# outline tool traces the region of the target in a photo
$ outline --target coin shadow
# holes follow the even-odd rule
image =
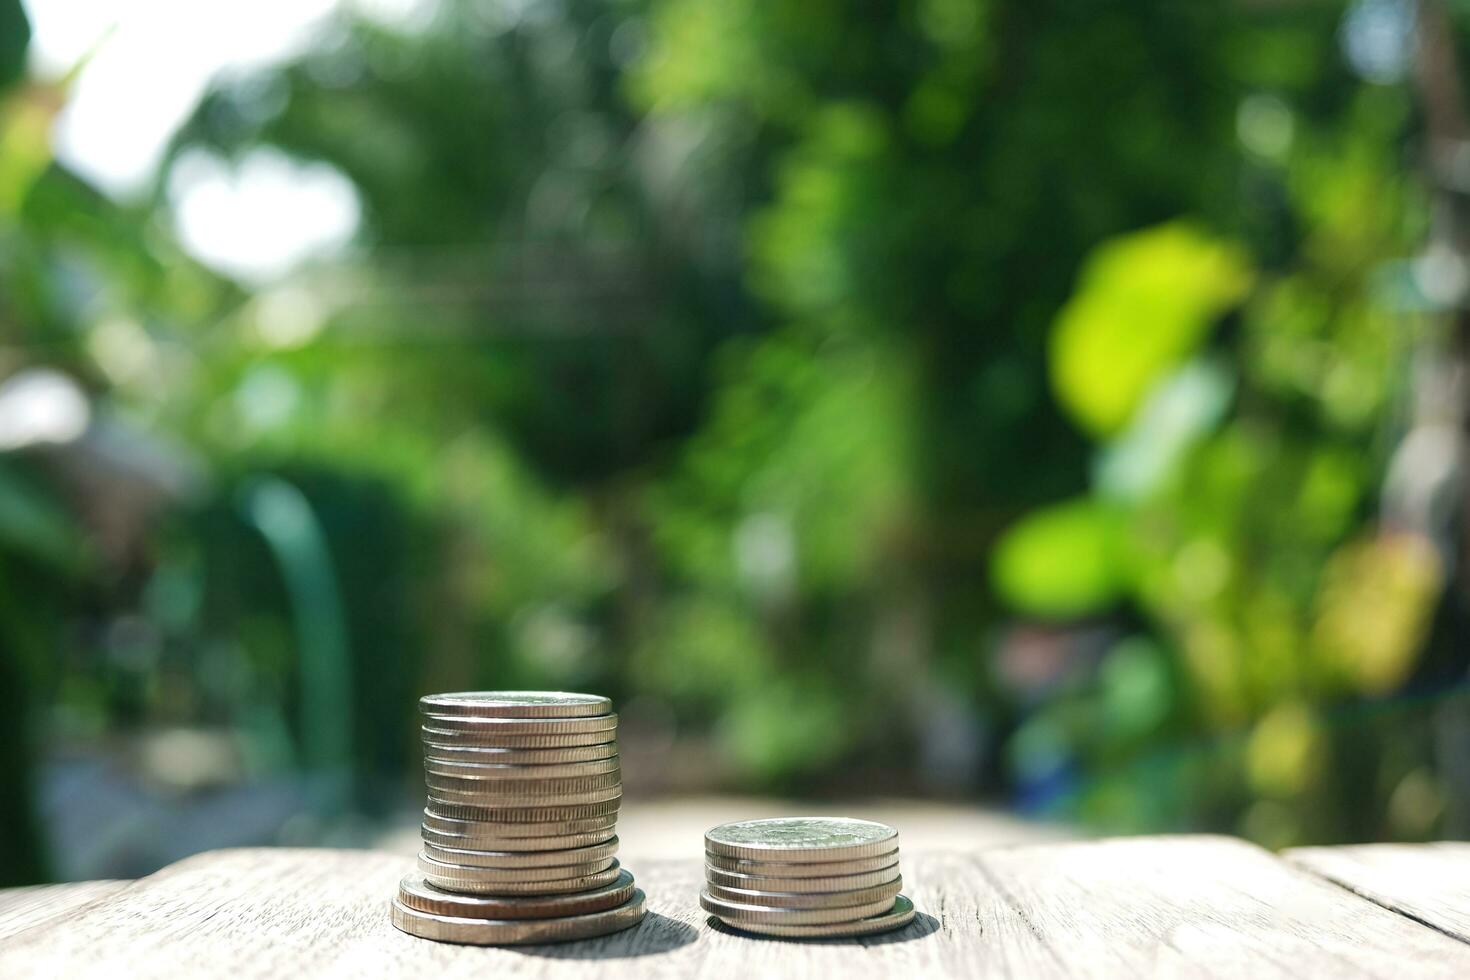
[[[531,946],[506,947],[514,952],[551,959],[584,960],[631,958],[665,953],[695,942],[699,936],[696,929],[673,918],[649,911],[638,925],[593,940]]]
[[[712,931],[740,938],[764,942],[833,945],[872,946],[886,945],[920,940],[939,931],[941,927],[940,920],[926,913],[918,912],[908,925],[890,932],[866,936],[818,938],[772,936],[743,931],[728,925],[716,917],[710,916],[706,922]]]

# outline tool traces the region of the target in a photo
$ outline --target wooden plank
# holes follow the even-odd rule
[[[1443,842],[1423,845],[1385,844],[1294,849],[1284,853],[1285,859],[1334,882],[1375,903],[1401,913],[1470,943],[1470,843]]]
[[[642,926],[604,939],[553,946],[499,949],[451,946],[398,934],[387,921],[387,903],[398,877],[412,866],[411,856],[372,852],[278,849],[213,852],[181,862],[65,921],[30,930],[0,949],[0,977],[227,976],[235,980],[297,976],[542,977],[868,977],[1292,977],[1470,977],[1470,947],[1369,902],[1240,841],[1206,837],[1136,839],[1025,847],[973,853],[936,852],[905,857],[906,890],[923,914],[917,923],[895,934],[848,942],[806,943],[747,938],[711,925],[696,904],[702,869],[698,858],[630,864],[649,897],[651,914]]]
[[[98,880],[74,883],[35,886],[0,890],[0,941],[57,918],[64,917],[84,907],[109,896],[133,882],[128,881]]]

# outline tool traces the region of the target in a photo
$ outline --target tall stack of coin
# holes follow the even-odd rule
[[[796,817],[744,821],[719,825],[706,833],[706,887],[700,897],[702,907],[727,925],[752,933],[792,938],[817,938],[865,935],[902,927],[914,919],[915,907],[901,892],[897,831],[882,823],[848,818]]]
[[[391,919],[400,930],[428,939],[492,945],[551,942],[597,936],[636,925],[644,916],[644,894],[617,861],[616,825],[621,793],[615,716],[606,697],[562,692],[465,692],[425,696],[420,702],[428,797],[422,830],[424,844],[416,873],[402,879]]]

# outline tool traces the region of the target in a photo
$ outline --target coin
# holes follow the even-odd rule
[[[418,873],[404,878],[390,909],[396,927],[416,935],[449,941],[491,944],[552,941],[597,935],[636,923],[644,915],[644,896],[618,862],[616,824],[622,796],[616,717],[606,697],[564,692],[460,692],[426,696],[420,700],[426,795]]]
[[[610,812],[599,815],[541,822],[522,822],[463,820],[435,815],[426,809],[424,813],[423,828],[441,833],[469,837],[497,837],[534,838],[607,831],[610,835],[616,826],[617,810],[615,806]]]
[[[493,718],[568,718],[607,715],[611,709],[611,701],[604,696],[566,692],[520,691],[481,691],[438,694],[420,697],[420,709],[423,714],[488,717]]]
[[[426,776],[427,795],[431,798],[449,802],[493,808],[594,803],[621,792],[620,780],[616,778],[599,784],[589,781],[583,785],[561,786],[540,786],[505,780],[472,781],[478,785],[464,786],[448,782],[453,777]]]
[[[883,884],[899,879],[899,867],[897,863],[883,869],[867,873],[830,877],[776,877],[761,875],[750,875],[732,872],[706,865],[705,871],[708,884],[730,888],[779,893],[828,892],[851,891]]]
[[[617,755],[608,759],[552,765],[505,764],[470,762],[449,762],[425,759],[425,772],[430,775],[484,780],[503,779],[539,779],[579,777],[619,772],[619,761]]]
[[[612,839],[615,835],[615,828],[610,827],[596,832],[537,837],[472,836],[444,833],[431,829],[426,825],[420,828],[423,841],[443,847],[487,851],[521,852],[563,850],[596,845]]]
[[[898,848],[898,832],[890,826],[872,821],[841,817],[783,817],[752,820],[721,824],[705,834],[706,851],[729,857],[758,860],[826,863],[863,858],[894,851]]]
[[[580,892],[605,886],[615,881],[620,870],[619,864],[615,858],[606,869],[593,873],[566,878],[525,881],[506,881],[465,874],[441,863],[427,859],[421,854],[419,858],[419,871],[428,882],[442,889],[458,892],[494,895],[550,895]],[[469,869],[472,873],[484,869]]]
[[[510,795],[515,794],[534,795],[570,793],[605,789],[620,785],[620,769],[615,766],[611,771],[586,775],[539,777],[527,774],[485,778],[426,773],[425,780],[429,789],[441,789],[464,793],[483,793],[493,795]]]
[[[516,765],[554,765],[603,760],[618,757],[618,742],[611,741],[594,745],[547,749],[507,749],[480,746],[460,747],[434,742],[424,742],[425,763],[466,763]]]
[[[446,818],[459,821],[491,822],[509,824],[520,823],[541,824],[580,820],[617,814],[621,800],[621,787],[606,792],[614,794],[606,798],[575,803],[553,800],[538,800],[539,805],[495,807],[471,805],[452,800],[436,800],[433,794],[428,797],[425,809],[428,814],[436,818]]]
[[[506,719],[475,717],[461,717],[433,714],[425,716],[423,728],[427,730],[456,732],[487,737],[522,735],[584,734],[594,732],[615,732],[618,718],[616,714],[582,718],[532,718]]]
[[[728,888],[707,882],[706,891],[713,898],[729,902],[757,906],[800,909],[819,908],[842,908],[895,898],[901,890],[902,878],[897,878],[890,882],[868,888],[849,891],[826,892],[778,893],[736,888]]]
[[[908,925],[915,918],[915,909],[911,900],[900,894],[894,901],[891,910],[869,917],[853,921],[824,924],[803,925],[784,923],[766,923],[738,922],[720,919],[728,925],[745,932],[784,938],[820,938],[853,937],[889,931]]]
[[[582,847],[537,851],[513,851],[485,850],[443,845],[424,839],[425,851],[437,860],[474,867],[513,868],[584,864],[611,857],[618,851],[619,839],[615,836],[606,841]]]
[[[498,820],[514,819],[500,815],[499,811],[539,807],[589,805],[621,797],[621,786],[615,785],[604,789],[588,790],[572,793],[543,794],[507,793],[500,794],[472,791],[440,790],[430,786],[426,803],[437,811],[463,819]],[[469,807],[481,812],[463,811],[451,814],[445,811],[449,807]]]
[[[891,909],[894,903],[893,898],[838,908],[798,909],[751,905],[716,899],[706,891],[700,891],[700,905],[707,911],[732,924],[743,925],[751,923],[806,925],[851,921],[880,914]]]
[[[422,938],[468,944],[503,945],[556,942],[594,937],[629,928],[639,923],[645,915],[644,892],[635,888],[630,898],[623,904],[610,909],[577,915],[545,919],[493,920],[444,916],[415,910],[396,900],[392,903],[392,922],[400,930]]]
[[[564,895],[495,896],[471,895],[442,890],[425,881],[421,875],[409,874],[400,881],[398,896],[399,903],[416,910],[433,914],[476,919],[541,919],[594,912],[620,905],[633,895],[635,878],[624,869],[613,882],[603,887]]]
[[[419,856],[420,870],[426,873],[475,881],[517,883],[561,880],[592,875],[605,871],[615,859],[608,856],[581,863],[531,867],[490,867],[471,865],[452,859],[427,843]]]
[[[437,815],[456,819],[495,822],[542,822],[560,819],[573,819],[593,812],[582,808],[621,803],[621,787],[603,790],[530,798],[509,796],[499,800],[480,794],[430,791],[426,798],[426,808]]]
[[[746,874],[779,877],[833,877],[877,871],[895,865],[898,860],[898,853],[894,851],[870,857],[834,862],[811,862],[761,861],[726,857],[706,852],[706,865],[723,870]]]
[[[587,732],[557,733],[503,733],[495,731],[445,729],[426,724],[421,729],[421,736],[426,745],[430,744],[464,748],[485,747],[511,749],[547,749],[577,747],[614,743],[616,739],[616,729],[606,729]]]
[[[466,792],[454,790],[441,790],[430,786],[427,792],[426,806],[444,815],[452,815],[459,819],[472,819],[488,821],[515,820],[502,811],[588,805],[601,803],[621,796],[621,786],[572,793],[545,794]],[[460,808],[451,814],[451,808]]]

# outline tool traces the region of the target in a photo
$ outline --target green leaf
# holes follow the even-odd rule
[[[1050,618],[1071,618],[1099,611],[1117,600],[1127,584],[1127,570],[1123,546],[1123,513],[1102,503],[1085,498],[1037,510],[1010,527],[997,544],[991,563],[992,580],[1000,596],[1022,613]]]
[[[1076,422],[1095,436],[1110,436],[1125,427],[1156,381],[1197,349],[1214,320],[1239,301],[1250,287],[1252,272],[1243,251],[1184,223],[1172,223],[1112,239],[1095,249],[1085,265],[1077,291],[1060,312],[1054,326],[1049,350],[1051,379],[1059,401]]]

